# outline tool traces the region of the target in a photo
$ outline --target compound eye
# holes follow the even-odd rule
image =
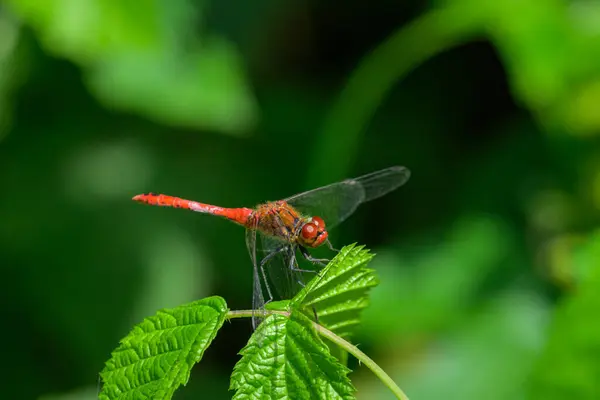
[[[314,240],[316,237],[318,233],[318,229],[316,225],[314,223],[310,222],[311,223],[307,223],[302,227],[302,231],[301,234],[303,238],[304,239],[308,241]]]
[[[325,224],[324,220],[321,217],[315,216],[313,218],[312,216],[311,222],[319,228],[323,229],[325,228]]]

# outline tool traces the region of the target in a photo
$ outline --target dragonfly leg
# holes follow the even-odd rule
[[[298,272],[317,273],[317,271],[311,270],[300,269],[298,266],[297,261],[295,257],[290,257],[291,260],[289,268],[293,271]],[[303,286],[304,288],[304,284],[300,284]]]
[[[286,250],[286,246],[282,246],[270,252],[261,260],[260,265],[261,269],[263,269],[264,265],[272,258],[278,254]]]
[[[265,269],[264,267],[267,262],[276,255],[285,250],[286,246],[283,246],[277,249],[276,249],[265,256],[261,261],[259,265],[259,266],[261,273],[269,298],[265,303],[265,305],[269,303],[273,300],[273,298],[268,281],[266,276]]]
[[[340,250],[333,247],[333,246],[329,240],[328,238],[325,243],[326,243],[329,249],[336,252],[339,252]]]
[[[263,280],[264,281],[267,292],[269,299],[265,301],[264,305],[268,304],[269,303],[273,300],[273,296],[272,296],[271,292],[266,276],[264,268],[262,266],[260,267]]]
[[[296,272],[310,272],[315,273],[315,271],[309,270],[305,270],[298,268],[298,266],[296,258],[294,255],[295,253],[295,249],[291,247],[290,252],[291,253],[289,258],[290,262],[289,267],[290,270]],[[304,288],[306,286],[304,282],[303,281],[301,276],[297,276],[298,280],[296,281],[300,286]]]
[[[311,307],[315,318],[315,322],[318,323],[319,323],[317,311],[315,307],[316,306],[313,306]]]
[[[331,260],[325,259],[318,259],[311,256],[307,249],[302,246],[299,246],[301,254],[302,254],[305,259],[314,264],[317,264],[321,266],[326,266],[326,264]]]
[[[260,268],[263,280],[264,281],[267,292],[269,299],[265,301],[264,305],[268,304],[269,303],[273,300],[273,296],[272,296],[271,292],[266,276],[265,271],[262,265],[261,264]]]
[[[291,257],[291,260],[290,269],[294,271],[305,272],[310,272],[318,274],[318,272],[317,271],[309,270],[303,270],[298,268],[297,261],[295,257]],[[313,305],[311,308],[312,308],[315,318],[315,322],[319,323],[318,322],[318,317],[316,309]],[[298,284],[304,288],[306,286],[302,280],[297,280]],[[306,249],[301,246],[300,247],[301,251],[305,257],[304,252],[308,253]]]
[[[310,270],[302,269],[296,267],[292,267],[291,270],[295,272],[310,273],[318,273],[318,272],[314,270]]]
[[[315,317],[315,322],[319,323],[318,322],[318,317],[316,309],[314,305],[310,308],[312,308],[313,313]],[[297,282],[303,287],[305,287],[305,285],[303,282],[299,281]],[[293,260],[294,265],[297,265],[297,262],[295,258],[294,257],[294,262]],[[309,271],[312,272],[319,274],[318,273],[317,271]]]

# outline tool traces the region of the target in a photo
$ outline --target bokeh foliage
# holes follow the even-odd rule
[[[251,272],[240,229],[221,221],[175,210],[145,208],[128,200],[139,192],[158,191],[227,206],[250,205],[394,164],[407,165],[414,173],[406,187],[365,207],[331,235],[336,244],[363,242],[377,254],[371,265],[381,278],[356,340],[414,399],[598,398],[600,362],[597,310],[600,195],[600,5],[592,0],[486,1],[467,0],[347,2],[288,1],[218,2],[184,0],[138,1],[65,1],[5,0],[0,6],[0,262],[4,286],[0,296],[6,306],[2,334],[7,371],[3,373],[3,398],[95,398],[97,375],[115,344],[133,325],[158,310],[214,294],[225,297],[231,309],[250,307]],[[251,329],[235,320],[207,352],[179,398],[229,398],[228,378]],[[389,398],[389,392],[360,367],[351,377],[361,399]]]

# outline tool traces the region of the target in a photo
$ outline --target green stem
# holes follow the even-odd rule
[[[315,322],[312,324],[320,335],[327,338],[357,358],[362,363],[368,367],[394,394],[398,399],[405,400],[409,400],[408,396],[400,389],[388,374],[363,352],[349,342]]]
[[[234,311],[230,310],[227,314],[226,319],[243,318],[253,317],[253,310],[240,310]],[[266,314],[270,314],[274,312],[271,311],[267,311]]]
[[[354,71],[332,108],[326,120],[321,134],[316,141],[314,154],[324,155],[343,154],[332,162],[331,156],[318,157],[310,163],[308,174],[309,185],[314,186],[344,178],[351,164],[357,159],[362,135],[368,122],[395,83],[426,60],[447,49],[454,47],[471,39],[483,30],[481,17],[467,7],[452,6],[444,8],[430,11],[396,32],[364,58]]]
[[[394,394],[398,399],[405,400],[409,400],[408,396],[400,389],[388,374],[363,352],[349,342],[335,334],[331,331],[315,322],[313,322],[313,326],[318,333],[336,344],[357,358],[360,362],[368,367]],[[237,311],[229,311],[226,318],[226,319],[253,317],[253,310],[239,310]],[[282,311],[267,310],[265,314],[279,314],[289,317],[290,313]]]

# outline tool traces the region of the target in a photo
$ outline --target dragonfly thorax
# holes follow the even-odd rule
[[[294,208],[284,201],[278,201],[262,204],[257,207],[250,219],[255,224],[254,228],[269,236],[275,237],[285,242],[292,243],[297,243],[303,246],[313,248],[320,246],[326,241],[328,234],[325,228],[325,223],[322,218],[315,216],[311,218],[307,218],[303,216]]]

